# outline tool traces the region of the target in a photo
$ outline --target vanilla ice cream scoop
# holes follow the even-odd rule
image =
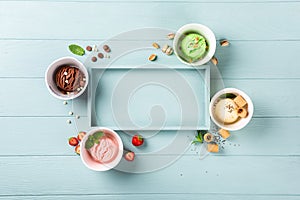
[[[239,116],[238,115],[238,108],[234,101],[232,99],[228,98],[227,98],[219,101],[216,105],[215,110],[215,114],[219,121],[226,123],[232,123],[238,120]]]

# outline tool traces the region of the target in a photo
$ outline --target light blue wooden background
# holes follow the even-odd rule
[[[286,2],[279,0],[250,0],[246,2],[239,0],[191,0],[187,2],[178,0],[126,1],[93,0],[87,2],[74,0],[40,1],[4,1],[0,0],[0,117],[1,136],[0,157],[0,199],[225,199],[300,199],[300,134],[300,110],[298,106],[300,99],[300,66],[299,62],[300,42],[300,2],[296,0]],[[230,141],[241,146],[224,149],[223,153],[210,156],[200,161],[195,152],[189,151],[175,163],[169,167],[153,173],[135,175],[113,171],[98,173],[87,170],[82,164],[79,158],[67,144],[67,138],[76,132],[74,125],[66,125],[70,106],[64,106],[62,102],[51,97],[44,84],[44,72],[50,62],[57,58],[70,55],[67,49],[68,44],[77,43],[83,46],[97,43],[123,31],[146,27],[160,27],[177,30],[180,26],[192,22],[202,23],[210,26],[218,39],[227,38],[231,43],[230,48],[217,48],[219,67],[227,87],[236,87],[242,89],[252,97],[255,107],[254,117],[248,127],[234,134]]]

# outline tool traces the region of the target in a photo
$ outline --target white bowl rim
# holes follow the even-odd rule
[[[184,64],[185,64],[193,66],[199,66],[205,64],[210,61],[210,59],[214,56],[216,49],[216,38],[212,30],[207,26],[202,24],[196,23],[188,23],[190,24],[186,24],[179,28],[175,35],[175,37],[173,41],[174,52],[177,58]],[[205,57],[195,62],[189,63],[184,60],[178,55],[177,48],[177,44],[181,34],[176,34],[179,33],[183,33],[192,29],[197,29],[202,30],[204,29],[209,32],[209,36],[213,38],[210,41],[206,35],[201,34],[206,38],[204,39],[209,40],[210,44],[209,45],[209,50]]]
[[[84,159],[81,153],[81,156],[80,154],[81,160],[86,167],[92,170],[97,171],[106,171],[112,169],[117,166],[120,162],[123,156],[123,143],[119,135],[113,130],[109,128],[105,127],[96,127],[89,130],[81,141],[80,152],[83,152],[84,144],[89,135],[90,135],[98,131],[105,130],[109,132],[113,133],[114,137],[116,137],[117,140],[119,145],[119,153],[113,163],[114,164],[111,164],[103,165],[99,163],[100,168],[92,168]]]
[[[89,77],[88,72],[85,66],[77,59],[73,57],[69,56],[64,56],[66,57],[62,57],[55,60],[47,67],[45,74],[45,80],[46,86],[51,95],[59,99],[64,100],[71,100],[76,98],[83,94],[87,87],[89,82]],[[58,63],[63,61],[67,61],[65,62],[71,61],[75,62],[77,67],[85,74],[86,82],[86,83],[82,90],[78,93],[74,95],[70,96],[61,96],[55,93],[50,87],[48,81],[48,76],[47,76],[51,68],[55,66],[57,62]]]
[[[245,127],[251,120],[253,116],[254,110],[254,106],[252,101],[250,97],[244,92],[238,89],[234,88],[224,88],[216,93],[211,99],[209,107],[209,112],[212,120],[215,124],[221,128],[231,131],[236,131],[241,129]],[[244,120],[242,124],[240,123],[239,122],[228,125],[223,124],[218,122],[214,117],[213,112],[213,105],[216,100],[223,94],[225,94],[226,93],[233,93],[241,95],[247,102],[248,104],[248,115]]]

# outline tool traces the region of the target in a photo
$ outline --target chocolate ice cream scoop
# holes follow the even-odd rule
[[[57,87],[63,92],[73,92],[75,91],[83,85],[81,84],[84,78],[84,74],[77,68],[69,65],[62,65],[57,71],[55,75],[55,79]]]

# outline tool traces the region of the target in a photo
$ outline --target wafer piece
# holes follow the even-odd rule
[[[238,107],[242,108],[243,107],[246,105],[247,105],[247,103],[244,98],[240,95],[238,96],[235,98],[234,97],[234,101],[238,106]]]
[[[224,129],[220,129],[218,132],[221,137],[225,139],[228,139],[226,138],[230,137],[230,132],[229,131]]]
[[[243,108],[239,108],[238,111],[238,116],[242,118],[246,118],[248,114],[247,109]]]
[[[210,143],[208,144],[207,145],[207,151],[210,152],[216,153],[219,152],[219,148],[218,144],[214,143]]]

